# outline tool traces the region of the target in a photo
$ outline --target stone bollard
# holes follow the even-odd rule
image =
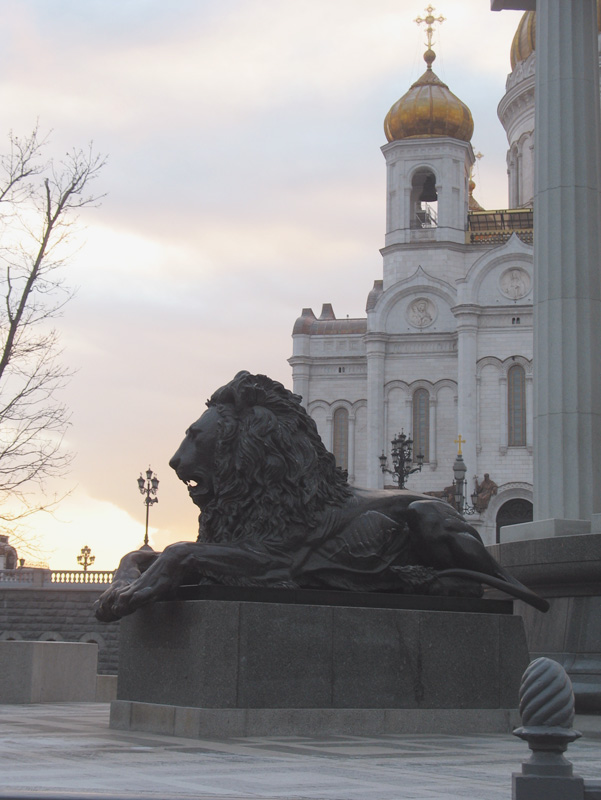
[[[542,657],[531,662],[524,673],[519,694],[520,699],[519,708],[523,724],[512,733],[527,742],[532,752],[531,757],[522,764],[522,772],[512,774],[512,800],[582,800],[586,797],[583,778],[573,775],[572,763],[563,756],[567,746],[582,735],[571,728],[574,718],[574,696],[570,679],[562,666],[558,662]]]

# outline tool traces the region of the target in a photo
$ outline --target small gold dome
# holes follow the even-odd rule
[[[429,48],[424,55],[428,70],[411,86],[408,92],[393,105],[386,116],[383,125],[388,142],[412,138],[450,137],[464,141],[470,141],[474,126],[470,109],[450,91],[447,85],[443,83],[433,71],[431,65],[435,58],[434,52]]]
[[[532,11],[527,11],[523,14],[513,39],[510,52],[511,69],[514,70],[517,64],[525,60],[535,51],[536,47],[535,26],[536,28],[536,12]],[[597,4],[598,32],[601,33],[601,0],[597,0]]]
[[[483,207],[479,203],[474,196],[473,193],[476,186],[475,182],[470,178],[468,186],[469,189],[468,206],[469,211],[484,211]]]

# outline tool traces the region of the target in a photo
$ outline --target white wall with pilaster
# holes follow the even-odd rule
[[[379,488],[383,486],[383,477],[379,467],[378,458],[385,446],[384,429],[384,378],[385,372],[386,338],[383,334],[369,332],[366,336],[367,386],[367,486],[371,488]]]

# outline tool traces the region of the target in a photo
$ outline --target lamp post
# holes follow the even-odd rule
[[[404,489],[406,484],[406,479],[409,475],[422,470],[424,458],[423,454],[417,454],[415,461],[416,466],[413,466],[412,451],[413,440],[402,432],[396,435],[391,442],[392,447],[391,454],[393,466],[392,470],[388,469],[387,464],[387,457],[384,452],[379,456],[380,466],[383,474],[387,473],[392,475],[394,480],[398,485],[400,489]]]
[[[141,473],[137,481],[140,493],[145,496],[143,503],[146,505],[146,518],[145,529],[144,546],[148,546],[149,507],[158,502],[157,493],[159,482],[157,477],[149,466],[146,472],[146,480]]]
[[[466,491],[466,482],[465,477],[467,470],[462,454],[461,445],[466,441],[459,435],[455,442],[458,446],[458,452],[453,467],[454,480],[453,480],[455,508],[459,513],[466,515],[476,514],[477,492],[471,494],[472,505],[467,504]]]
[[[77,562],[82,566],[84,573],[87,572],[88,567],[92,565],[95,560],[95,556],[91,554],[91,548],[86,545],[81,550],[80,555],[77,556]]]

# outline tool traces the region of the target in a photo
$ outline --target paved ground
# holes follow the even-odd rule
[[[223,800],[246,798],[273,800],[414,800],[508,800],[511,796],[511,772],[518,770],[529,752],[525,744],[510,735],[457,736],[305,737],[260,737],[224,740],[194,740],[111,730],[108,726],[108,704],[52,704],[21,706],[0,706],[0,797],[11,790],[77,791],[122,794],[147,794],[159,798],[219,798]],[[601,717],[578,717],[575,727],[586,735],[570,747],[568,754],[576,772],[586,778],[601,778]]]

